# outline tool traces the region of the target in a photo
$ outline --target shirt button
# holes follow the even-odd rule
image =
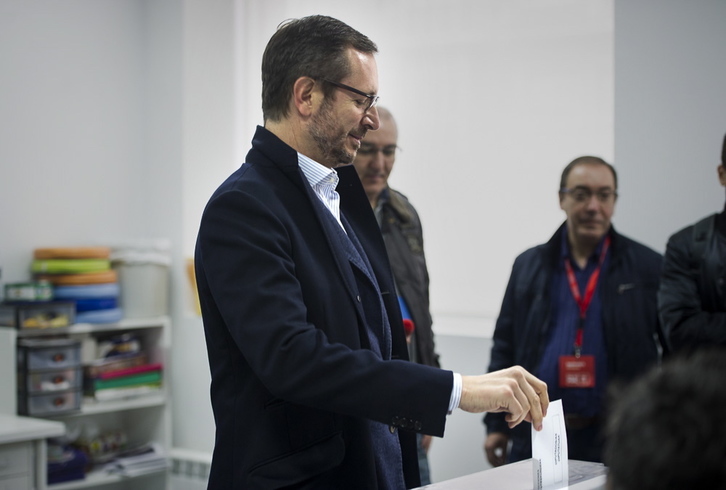
[[[392,424],[390,427],[389,425],[389,430],[391,434],[395,434],[396,430],[396,426],[395,428]]]
[[[358,294],[358,296],[356,296],[356,300],[360,303],[361,302],[361,298]]]

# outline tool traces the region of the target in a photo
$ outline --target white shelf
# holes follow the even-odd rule
[[[164,367],[161,392],[121,399],[97,402],[89,399],[84,400],[80,411],[69,413],[44,416],[35,420],[62,427],[71,433],[88,423],[97,425],[102,432],[122,428],[128,434],[130,444],[142,444],[149,441],[157,441],[166,452],[171,448],[171,410],[169,405],[170,381],[168,366],[171,337],[171,323],[168,315],[154,318],[126,319],[114,324],[97,324],[79,323],[67,327],[35,330],[0,327],[0,412],[15,416],[17,392],[16,379],[16,342],[22,338],[60,335],[85,341],[117,332],[136,331],[151,362],[160,362]],[[86,479],[45,486],[46,444],[42,437],[38,442],[38,489],[62,490],[102,488],[132,490],[168,489],[170,482],[167,469],[131,477],[117,474],[110,474],[101,469],[87,473]]]
[[[125,319],[116,323],[101,324],[79,323],[66,327],[62,327],[39,329],[21,329],[17,330],[18,337],[27,337],[44,336],[66,334],[86,334],[141,329],[150,329],[163,327],[169,324],[169,317],[163,316],[146,319]]]
[[[65,432],[65,427],[59,422],[21,416],[0,414],[0,444],[7,444],[20,441],[34,440],[62,436]]]
[[[165,405],[167,401],[166,393],[163,391],[157,394],[145,395],[132,398],[100,402],[86,401],[85,398],[81,407],[81,411],[47,416],[47,418],[61,419],[86,416],[90,415],[131,410]]]

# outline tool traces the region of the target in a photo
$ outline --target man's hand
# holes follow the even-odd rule
[[[462,410],[473,413],[490,412],[507,412],[505,419],[511,429],[525,420],[531,422],[536,430],[541,430],[543,417],[546,413],[549,403],[546,384],[518,365],[509,368],[478,376],[462,376],[462,392],[459,406]]]
[[[432,440],[432,436],[423,434],[421,440],[421,445],[425,452],[426,453],[428,454]]]
[[[494,468],[505,464],[507,455],[507,448],[509,440],[509,436],[504,433],[499,433],[495,432],[488,435],[486,439],[485,438],[484,449],[485,453],[489,462]]]

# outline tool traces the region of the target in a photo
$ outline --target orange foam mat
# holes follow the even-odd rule
[[[34,250],[34,258],[42,260],[47,259],[105,259],[109,258],[111,251],[110,247],[95,246],[97,247],[64,247],[38,248]]]
[[[73,274],[46,274],[36,275],[36,279],[41,280],[46,280],[55,285],[78,285],[95,284],[112,283],[117,282],[117,274],[115,270],[107,270],[107,271]]]

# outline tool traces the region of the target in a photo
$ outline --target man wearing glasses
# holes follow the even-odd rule
[[[520,367],[471,377],[409,362],[400,308],[380,231],[354,168],[350,166],[367,132],[378,129],[376,46],[370,39],[340,21],[325,16],[311,16],[284,23],[269,40],[262,61],[264,127],[258,127],[245,163],[213,193],[202,216],[195,254],[195,267],[211,374],[211,397],[216,426],[216,437],[208,489],[401,489],[419,486],[415,433],[443,435],[447,413],[457,408],[470,412],[503,411],[511,427],[528,419],[539,430],[548,405],[546,385]]]
[[[520,364],[546,382],[551,400],[562,399],[566,422],[570,459],[602,462],[604,405],[608,383],[629,381],[658,361],[663,339],[658,319],[656,299],[662,258],[660,254],[616,232],[611,224],[617,197],[617,176],[614,168],[599,157],[585,156],[573,160],[562,172],[559,193],[560,208],[566,213],[566,221],[548,242],[525,251],[515,261],[495,329],[489,371]],[[488,432],[484,447],[488,460],[495,466],[532,457],[530,430],[510,429],[498,414],[490,413],[483,418]]]
[[[378,130],[368,133],[363,140],[353,163],[381,229],[392,270],[409,343],[409,357],[411,361],[434,367],[440,367],[435,347],[432,320],[429,309],[429,278],[424,251],[422,226],[417,211],[404,195],[388,186],[388,179],[396,159],[398,136],[397,124],[391,112],[384,108],[378,107],[380,126]],[[418,434],[417,439],[421,484],[426,485],[431,482],[427,455],[432,439],[429,435]]]

